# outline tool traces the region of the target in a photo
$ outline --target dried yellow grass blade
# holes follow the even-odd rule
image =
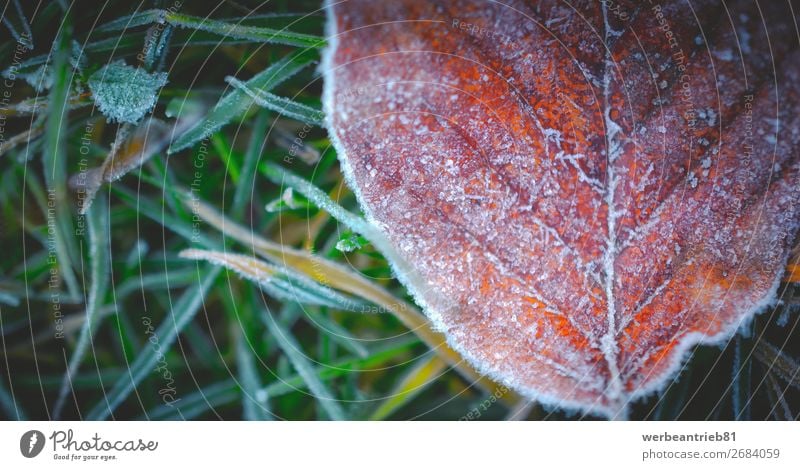
[[[448,364],[460,372],[462,376],[489,392],[493,393],[502,386],[477,373],[459,354],[448,346],[443,334],[433,330],[429,321],[416,307],[405,301],[397,298],[380,286],[362,277],[348,268],[317,256],[309,252],[298,250],[264,239],[246,228],[232,222],[213,208],[201,201],[194,200],[190,202],[193,213],[229,237],[251,248],[253,252],[277,264],[282,264],[306,275],[323,285],[337,289],[369,301],[395,316]],[[514,404],[520,399],[516,394],[508,393],[503,395],[505,401]]]

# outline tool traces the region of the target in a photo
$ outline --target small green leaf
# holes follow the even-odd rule
[[[156,105],[158,91],[167,83],[167,73],[149,73],[143,69],[126,65],[123,61],[117,61],[103,67],[90,76],[88,84],[94,101],[100,110],[110,122],[131,123],[136,123]]]

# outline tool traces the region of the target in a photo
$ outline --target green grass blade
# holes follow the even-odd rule
[[[23,45],[29,49],[34,49],[33,38],[33,34],[28,20],[18,0],[13,0],[14,7],[16,15],[10,14],[10,2],[6,2],[4,13],[2,17],[2,21],[14,38],[16,42]],[[16,22],[19,24],[15,25],[11,20],[11,16],[16,16]]]
[[[177,152],[194,144],[217,131],[230,122],[241,118],[254,104],[252,98],[240,90],[234,89],[222,98],[205,117],[184,133],[176,138],[170,147],[168,153]],[[315,61],[318,57],[317,51],[309,49],[294,52],[269,66],[246,82],[250,87],[265,90],[272,89]]]
[[[179,235],[187,240],[195,240],[199,245],[209,249],[221,249],[221,243],[212,239],[203,233],[195,233],[195,230],[190,221],[185,220],[177,216],[165,211],[158,205],[146,198],[137,196],[137,194],[120,186],[117,185],[110,187],[124,202],[141,214]]]
[[[277,112],[282,115],[308,124],[320,126],[324,123],[324,115],[322,111],[280,96],[261,90],[252,88],[234,77],[226,77],[226,82],[236,89],[244,92],[257,104],[267,109]]]
[[[123,17],[102,25],[94,31],[98,33],[114,32],[158,22],[164,22],[174,26],[207,32],[225,38],[231,38],[261,43],[281,44],[309,48],[322,48],[327,44],[324,38],[312,35],[292,32],[285,29],[277,29],[244,24],[192,16],[165,10],[148,10]]]
[[[193,282],[196,278],[196,269],[190,267],[189,269],[173,270],[166,272],[156,272],[130,278],[120,284],[115,288],[116,292],[115,298],[118,303],[123,300],[129,295],[146,291],[156,291],[164,289],[172,289],[185,287]]]
[[[220,267],[200,268],[197,283],[184,292],[176,303],[171,309],[168,317],[156,330],[154,334],[158,339],[161,349],[161,354],[165,354],[177,338],[179,334],[194,317],[201,306],[205,295],[222,269]],[[116,382],[104,400],[97,404],[85,418],[89,420],[102,420],[108,417],[130,394],[147,375],[152,372],[159,360],[159,352],[154,348],[147,348],[134,360],[129,369],[129,374]]]
[[[370,356],[364,359],[356,358],[347,358],[327,366],[320,366],[315,369],[315,373],[320,380],[329,380],[341,377],[347,374],[381,366],[388,361],[397,357],[420,343],[419,339],[413,339],[390,343],[389,345],[370,352]],[[299,374],[277,380],[264,388],[263,392],[272,397],[277,397],[300,390],[306,390],[307,384]]]
[[[232,147],[226,136],[221,133],[216,133],[211,135],[211,143],[215,151],[220,157],[225,167],[226,176],[229,177],[234,186],[238,185],[240,174],[240,170],[238,166],[239,155]]]
[[[262,318],[272,338],[274,338],[296,371],[303,379],[319,405],[332,420],[346,420],[346,414],[327,386],[320,380],[310,360],[306,357],[295,337],[268,312],[264,312]]]
[[[773,405],[771,414],[779,417],[778,419],[786,421],[790,421],[794,420],[794,416],[786,399],[786,394],[788,387],[781,387],[773,373],[767,373],[766,376],[768,384],[766,388],[770,401]]]
[[[233,218],[239,221],[244,215],[247,202],[252,199],[255,188],[255,180],[259,158],[264,150],[270,113],[264,109],[259,112],[254,120],[250,140],[247,147],[241,171],[239,183],[235,189],[231,212]]]
[[[336,309],[357,311],[366,307],[364,303],[339,293],[331,288],[319,284],[306,276],[285,268],[269,264],[259,259],[244,255],[227,252],[191,249],[187,249],[178,254],[183,258],[208,261],[214,264],[225,267],[235,272],[244,278],[256,283],[267,293],[284,301],[291,301],[299,303],[331,307]]]
[[[52,65],[53,85],[48,96],[48,113],[46,125],[43,159],[46,186],[48,191],[48,204],[52,204],[52,212],[48,211],[48,223],[53,229],[54,242],[58,263],[58,272],[63,279],[71,296],[78,298],[80,291],[73,269],[71,254],[76,253],[73,239],[68,235],[73,234],[69,195],[67,188],[67,154],[65,146],[67,135],[67,109],[71,79],[69,65],[71,29],[65,19],[55,40]]]
[[[72,354],[61,386],[53,413],[54,419],[59,419],[67,397],[72,388],[71,379],[75,376],[99,326],[100,322],[99,310],[102,305],[109,281],[110,242],[108,232],[109,228],[107,199],[104,194],[99,194],[95,203],[88,213],[87,220],[87,226],[91,275],[91,284],[86,305],[84,320],[76,346]]]
[[[402,377],[389,393],[387,397],[369,416],[369,420],[382,420],[388,417],[408,403],[417,396],[435,381],[447,368],[447,364],[436,355],[431,354],[430,357],[421,359],[415,365],[406,375]]]
[[[159,420],[189,420],[208,410],[210,406],[219,406],[229,404],[241,398],[241,393],[234,379],[229,378],[220,382],[215,383],[195,392],[189,394],[174,403],[170,406],[163,404],[149,411],[138,419]]]
[[[260,393],[261,385],[256,365],[253,357],[254,353],[250,347],[245,334],[240,330],[236,340],[236,351],[238,375],[242,388],[243,416],[245,420],[256,421],[271,420],[272,416],[269,410],[265,394]]]
[[[766,367],[768,371],[776,374],[788,384],[796,389],[800,389],[800,362],[791,357],[782,350],[765,341],[759,341],[753,351],[753,356]]]
[[[235,24],[217,20],[195,17],[174,12],[167,12],[164,16],[166,22],[175,26],[194,29],[216,34],[222,37],[229,37],[257,42],[282,44],[310,48],[323,48],[327,42],[321,37],[281,30],[239,24]]]
[[[734,359],[732,365],[732,380],[730,389],[734,420],[749,420],[751,404],[751,348],[746,346],[742,336],[738,334],[734,341]]]
[[[208,402],[214,406],[232,403],[241,397],[238,387],[233,379],[229,379],[222,382],[217,383],[203,390],[188,395],[171,407],[166,405],[160,405],[146,414],[151,419],[163,419],[167,420],[188,419],[208,410]],[[407,352],[421,343],[417,340],[413,339],[393,343],[370,352],[368,358],[345,358],[327,366],[315,368],[315,374],[322,380],[329,380],[344,376],[349,373],[380,367],[400,355]],[[301,390],[306,390],[307,384],[298,373],[275,381],[262,389],[257,393],[272,398],[278,397]]]
[[[448,346],[444,335],[440,332],[433,330],[428,319],[414,306],[395,296],[381,286],[349,268],[308,252],[283,245],[267,240],[249,229],[233,222],[207,204],[202,202],[192,205],[196,215],[217,229],[224,232],[226,237],[233,238],[244,246],[273,263],[284,265],[304,274],[322,284],[366,300],[381,308],[380,311],[393,314],[411,331],[464,376],[490,393],[494,393],[501,386],[481,375],[465,363],[462,356]],[[328,205],[342,217],[351,217],[362,220],[346,211],[317,189],[320,202]],[[519,400],[519,396],[512,391],[501,395],[505,403],[514,404]],[[283,173],[272,173],[279,182]]]
[[[102,33],[122,31],[128,29],[159,22],[163,20],[164,10],[152,9],[124,16],[99,26],[93,31],[97,34]]]
[[[23,421],[27,420],[27,416],[18,403],[13,398],[11,394],[6,389],[4,385],[0,381],[0,406],[8,418]]]
[[[382,235],[364,219],[348,211],[335,202],[323,191],[308,181],[273,163],[267,161],[261,168],[268,178],[276,184],[290,187],[307,198],[315,205],[329,214],[352,230],[359,233],[380,247],[375,241],[382,239]]]
[[[309,323],[326,335],[334,342],[357,356],[363,358],[368,356],[369,352],[366,347],[357,340],[351,337],[351,333],[327,316],[312,309],[304,309],[304,313],[308,318]]]

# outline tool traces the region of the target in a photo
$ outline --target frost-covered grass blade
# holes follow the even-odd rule
[[[223,21],[186,15],[174,11],[164,10],[148,10],[115,20],[99,27],[98,31],[103,33],[119,31],[152,23],[166,23],[174,26],[213,33],[224,38],[228,37],[263,43],[283,44],[293,46],[312,48],[322,48],[326,43],[324,38],[306,34],[296,33],[283,29],[277,29],[253,26],[242,24],[237,20]]]
[[[167,153],[174,153],[192,145],[231,122],[242,117],[254,104],[253,100],[243,91],[234,89],[224,96],[201,121],[194,125],[191,129],[176,137]],[[291,54],[276,62],[246,82],[249,87],[264,90],[270,90],[286,80],[315,61],[318,57],[316,51],[310,50],[302,50]]]

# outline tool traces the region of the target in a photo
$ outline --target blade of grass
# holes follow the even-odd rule
[[[327,212],[337,220],[354,231],[359,233],[378,246],[386,245],[384,238],[375,228],[362,218],[346,210],[334,201],[323,191],[306,180],[271,162],[265,162],[262,168],[265,175],[274,183],[280,185],[282,190],[286,185],[309,199],[314,205]]]
[[[196,240],[200,245],[216,251],[190,250],[183,254],[192,258],[206,259],[233,269],[249,279],[257,282],[271,295],[277,298],[303,303],[309,303],[349,311],[364,311],[367,306],[361,301],[341,294],[325,286],[321,285],[305,274],[282,267],[272,266],[245,256],[221,252],[220,244],[209,239],[205,235],[199,236],[188,222],[165,213],[145,198],[137,198],[127,190],[119,187],[113,187],[114,191],[141,213],[188,239]],[[263,282],[262,275],[268,276],[269,282]],[[203,204],[198,200],[193,200],[192,205]]]
[[[216,34],[220,36],[266,43],[273,43],[310,48],[323,48],[326,44],[325,39],[321,37],[275,29],[238,24],[229,23],[217,20],[195,17],[174,12],[167,12],[164,16],[165,21],[175,26],[194,29]]]
[[[144,34],[139,33],[119,38],[115,37],[87,43],[82,49],[83,54],[93,53],[110,52],[114,51],[119,52],[122,50],[136,50],[140,49]],[[33,73],[39,67],[52,59],[51,54],[42,54],[27,59],[16,65],[7,68],[2,71],[2,75],[7,78],[16,75],[23,75]]]
[[[369,353],[366,347],[356,340],[350,337],[350,332],[328,317],[312,309],[304,309],[304,313],[308,318],[310,323],[328,337],[335,343],[359,357],[366,357]]]
[[[114,385],[103,401],[97,404],[86,416],[86,420],[102,420],[108,417],[134,390],[137,386],[155,367],[159,359],[159,354],[164,354],[176,340],[179,334],[188,323],[192,320],[203,303],[204,297],[222,269],[218,267],[199,268],[198,282],[183,293],[170,311],[168,317],[156,330],[154,334],[158,339],[161,353],[155,348],[148,348],[138,356],[129,368],[129,373],[118,381]]]
[[[167,10],[149,10],[114,20],[97,28],[98,33],[119,31],[152,23],[166,23],[174,26],[208,32],[226,38],[232,38],[263,43],[269,43],[312,48],[323,48],[327,42],[322,37],[292,32],[285,29],[277,29],[261,27],[191,16]]]
[[[270,312],[264,312],[262,318],[272,338],[276,340],[279,346],[296,371],[303,379],[317,402],[331,420],[346,420],[346,414],[327,386],[319,379],[311,362],[303,352],[298,342],[291,333],[272,316]],[[295,308],[290,305],[283,308]]]
[[[17,31],[17,29],[10,20],[10,14],[2,15],[2,21],[7,27],[17,42],[24,45],[28,49],[34,49],[33,38],[33,34],[30,27],[30,24],[18,0],[13,0],[14,7],[17,14],[17,20],[19,23],[21,31]],[[9,7],[7,2],[6,9]]]
[[[787,389],[780,386],[774,374],[767,372],[766,376],[768,381],[767,391],[770,396],[770,403],[773,403],[771,414],[778,416],[780,420],[789,421],[795,420],[793,414],[785,398],[785,396]],[[777,414],[779,409],[781,414]]]
[[[253,100],[242,91],[234,89],[222,98],[211,110],[208,114],[191,128],[177,137],[168,150],[169,154],[177,152],[194,144],[220,129],[231,121],[241,118],[253,105]],[[269,66],[246,82],[250,87],[265,90],[269,90],[275,87],[318,59],[318,53],[312,49],[295,51]]]
[[[48,96],[48,111],[45,134],[45,146],[43,152],[43,161],[46,185],[48,192],[48,204],[53,204],[47,214],[48,225],[53,227],[54,242],[60,275],[63,279],[71,296],[79,297],[80,291],[73,269],[71,253],[76,253],[73,240],[67,235],[73,233],[69,197],[67,189],[67,155],[65,144],[67,121],[67,104],[71,80],[69,73],[69,64],[71,28],[66,18],[57,35],[52,53],[53,57],[52,67],[53,85]]]
[[[94,31],[96,34],[121,31],[153,23],[159,23],[163,22],[164,10],[153,9],[134,13],[130,15],[127,15],[98,26]]]
[[[173,270],[166,272],[157,272],[134,277],[127,280],[117,286],[115,298],[119,302],[135,292],[141,292],[153,290],[170,289],[180,288],[192,283],[196,278],[196,270],[192,268],[187,269]]]
[[[258,392],[262,387],[252,352],[249,348],[247,339],[243,332],[239,329],[236,339],[236,352],[238,375],[242,388],[243,418],[250,421],[256,421],[271,420],[272,416],[268,407],[269,405],[264,394]]]
[[[233,185],[238,185],[240,174],[240,170],[236,162],[238,156],[228,141],[227,137],[221,133],[214,133],[211,137],[211,142],[216,152],[222,160],[225,166],[226,175],[229,176]]]
[[[391,343],[387,346],[371,351],[369,357],[363,359],[357,358],[346,358],[327,366],[316,367],[316,375],[322,380],[331,380],[353,372],[378,367],[406,352],[420,343],[417,338],[413,338]],[[293,375],[286,378],[280,378],[263,389],[264,393],[271,397],[278,397],[290,393],[305,389],[307,385],[302,377],[298,375]]]
[[[745,342],[740,335],[737,335],[734,342],[734,358],[732,366],[732,371],[733,375],[730,393],[732,397],[733,419],[748,421],[751,414],[750,407],[752,395],[751,388],[751,367],[752,361],[749,360],[751,356],[751,348],[745,346]]]
[[[366,306],[362,302],[354,300],[318,283],[307,277],[293,272],[285,268],[271,265],[256,258],[238,254],[207,250],[187,249],[178,254],[183,258],[208,261],[214,264],[228,268],[243,277],[258,284],[266,292],[283,300],[294,301],[300,304],[308,304],[326,306],[337,309],[355,311]]]
[[[67,397],[72,388],[71,379],[77,372],[90,345],[94,348],[93,337],[100,324],[99,310],[103,302],[109,281],[109,252],[110,248],[107,198],[104,194],[100,194],[93,208],[88,212],[87,223],[91,277],[91,282],[82,326],[78,341],[72,354],[61,386],[53,413],[54,419],[59,419]]]
[[[238,220],[244,216],[246,204],[252,197],[255,186],[255,178],[257,170],[258,161],[264,149],[266,140],[267,130],[270,114],[268,110],[261,110],[256,116],[252,127],[250,139],[245,154],[244,160],[241,171],[239,184],[235,188],[234,196],[231,208],[231,213],[234,218]]]
[[[769,371],[774,373],[791,386],[800,390],[800,363],[782,351],[766,341],[759,341],[753,351],[754,357],[764,364]]]
[[[2,382],[0,382],[0,405],[9,419],[15,419],[21,421],[27,420],[27,416],[20,406],[6,389]]]
[[[106,53],[112,53],[116,58],[141,52],[143,43],[147,41],[145,32],[126,32],[125,35],[112,37],[87,43],[81,46],[81,50],[84,56],[96,55],[96,63],[107,63],[110,56]],[[230,45],[243,44],[243,41],[234,39],[220,39],[209,34],[203,34],[209,38],[202,39],[196,31],[182,34],[178,41],[170,41],[175,47],[207,46],[216,47],[223,45]],[[24,60],[19,64],[2,70],[3,77],[24,75],[34,73],[39,67],[52,59],[51,54],[43,54]]]
[[[324,115],[322,111],[280,96],[258,89],[251,88],[246,84],[235,78],[230,76],[225,78],[226,82],[236,89],[244,92],[257,104],[287,117],[312,125],[321,126],[324,121]]]
[[[234,379],[230,378],[213,384],[187,395],[171,405],[160,405],[144,414],[138,419],[157,420],[188,420],[196,417],[209,409],[209,406],[219,406],[232,403],[241,398],[241,393],[239,387]]]
[[[147,71],[160,70],[163,68],[165,58],[169,50],[169,46],[172,36],[173,27],[170,25],[163,26],[159,25],[153,25],[148,30],[148,43],[143,52],[144,59],[143,64]],[[151,38],[157,38],[154,40]]]
[[[318,282],[351,294],[377,305],[384,311],[394,314],[404,325],[471,382],[476,383],[490,393],[494,393],[501,386],[478,374],[464,361],[458,353],[449,347],[443,334],[433,330],[427,318],[412,305],[394,296],[382,287],[348,268],[308,252],[299,250],[266,240],[246,228],[231,221],[204,202],[194,201],[192,206],[197,216],[254,252],[277,264],[288,266],[307,275]],[[356,217],[330,200],[333,210],[343,217]],[[503,401],[513,404],[520,398],[514,392],[503,394]]]
[[[181,414],[186,420],[190,418],[186,411],[195,407],[205,407],[200,413],[208,409],[206,401],[217,404],[225,404],[233,402],[241,397],[238,387],[233,379],[228,379],[205,389],[188,395],[174,406],[160,405],[146,414],[152,419],[161,419],[172,420],[181,419]],[[342,359],[328,366],[315,368],[315,374],[322,380],[329,380],[341,377],[351,372],[378,367],[395,358],[400,354],[419,344],[419,340],[415,339],[391,343],[387,346],[382,347],[370,352],[369,357],[363,359],[359,358],[348,358]],[[297,391],[306,390],[307,384],[299,374],[294,374],[285,378],[281,378],[261,389],[258,393],[264,396],[275,398]],[[226,397],[229,401],[223,401],[217,397]]]
[[[372,421],[383,420],[388,417],[408,403],[412,400],[433,383],[447,369],[447,365],[441,358],[432,353],[429,357],[418,360],[412,369],[400,379],[388,394],[386,399],[380,403],[378,407],[371,413],[368,419]]]
[[[209,237],[204,233],[196,233],[195,229],[190,222],[163,210],[161,206],[152,202],[148,198],[139,196],[135,193],[119,185],[111,186],[112,191],[125,203],[136,210],[139,213],[161,225],[187,240],[192,240],[198,245],[210,249],[221,249],[222,247],[219,241]]]

